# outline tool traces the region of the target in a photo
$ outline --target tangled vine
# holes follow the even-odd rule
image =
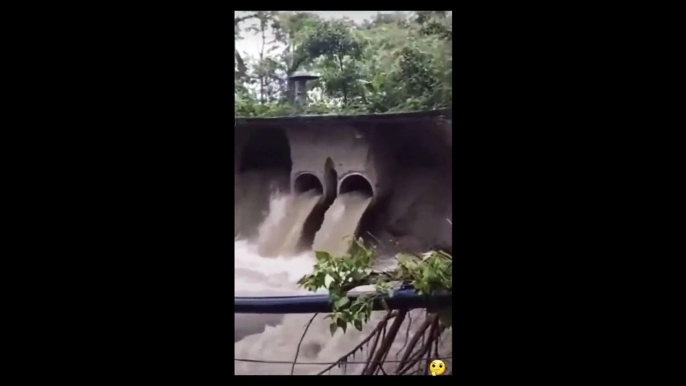
[[[362,239],[353,239],[347,255],[341,256],[332,256],[328,253],[319,251],[315,253],[317,261],[312,274],[304,276],[297,284],[313,292],[323,287],[328,290],[333,311],[325,317],[331,319],[330,330],[332,335],[340,328],[345,333],[350,325],[360,332],[369,319],[376,299],[388,310],[387,315],[360,344],[329,367],[319,373],[323,374],[335,366],[346,362],[367,344],[367,363],[362,371],[363,375],[386,374],[383,363],[408,312],[402,309],[390,312],[385,301],[397,289],[410,285],[418,295],[429,296],[443,294],[452,292],[452,256],[442,251],[431,251],[420,255],[405,253],[397,255],[397,268],[391,271],[377,272],[372,271],[376,256],[373,249],[364,245]],[[443,331],[452,326],[451,308],[427,310],[427,317],[409,341],[405,343],[402,356],[396,370],[397,375],[416,373],[418,363],[427,369],[430,358],[438,356],[438,339]],[[355,288],[364,285],[375,285],[376,292],[349,298],[348,292]],[[425,366],[423,359],[428,360]],[[369,342],[374,340],[369,348]]]

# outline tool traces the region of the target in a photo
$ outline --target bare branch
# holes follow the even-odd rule
[[[396,354],[396,359],[398,359],[398,355],[404,350],[407,345],[410,338],[409,333],[411,326],[412,323],[411,312],[408,312],[408,316],[407,314],[409,320],[406,332],[406,338],[405,342],[398,352]]]
[[[416,332],[412,338],[405,352],[404,353],[400,363],[398,366],[399,369],[404,367],[407,363],[410,356],[414,348],[420,339],[428,328],[434,321],[437,317],[437,315],[432,315],[425,319],[425,320]]]
[[[379,332],[384,325],[392,318],[396,317],[398,314],[397,310],[387,314],[384,318],[375,328],[370,334],[367,338],[366,338],[352,350],[338,359],[337,361],[326,368],[316,375],[321,375],[323,374],[335,366],[344,359],[356,351],[366,343]]]
[[[406,310],[400,310],[398,313],[398,317],[395,319],[388,332],[388,336],[384,340],[378,352],[376,353],[375,358],[370,367],[366,371],[365,375],[372,375],[376,372],[377,368],[381,361],[381,360],[390,348],[404,319],[407,312]]]
[[[291,375],[293,375],[295,366],[296,364],[300,349],[301,345],[308,330],[313,321],[316,317],[319,314],[315,313],[309,321],[302,335],[298,345],[295,357],[293,361],[291,372]]]
[[[370,350],[368,356],[367,363],[364,368],[362,372],[362,376],[364,374],[368,367],[369,367],[376,349],[379,340],[381,336],[382,335],[380,331],[376,333],[376,339],[375,339],[371,349]],[[384,328],[385,330],[386,323],[384,323]]]
[[[396,374],[398,375],[402,375],[408,371],[416,364],[420,361],[425,354],[430,353],[432,343],[436,337],[438,323],[437,319],[431,323],[431,329],[429,333],[429,336],[425,342],[420,350],[412,358],[405,367],[398,367]]]

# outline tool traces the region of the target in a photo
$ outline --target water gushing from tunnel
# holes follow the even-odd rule
[[[341,181],[338,195],[329,209],[325,214],[324,221],[314,240],[313,251],[325,251],[335,256],[342,256],[348,251],[350,240],[354,236],[363,215],[372,201],[373,195],[373,190],[370,183],[362,176],[358,174],[350,174]]]
[[[326,250],[336,255],[345,254],[349,237],[355,234],[372,234],[384,242],[400,240],[404,249],[409,244],[413,250],[423,251],[447,238],[439,227],[449,215],[451,180],[451,152],[424,130],[416,130],[416,125],[397,128],[395,122],[389,129],[356,132],[349,148],[344,135],[334,136],[323,143],[342,147],[340,151],[329,152],[316,141],[306,142],[308,130],[318,139],[349,130],[350,122],[340,124],[327,120],[317,124],[265,122],[237,131],[236,138],[242,137],[244,145],[237,145],[236,196],[236,228],[241,239],[235,242],[235,296],[289,296],[312,295],[297,286],[297,279],[311,272],[315,262],[313,250]],[[299,349],[298,362],[333,362],[358,344],[374,327],[384,312],[375,312],[361,333],[351,328],[344,335],[340,330],[332,337],[329,331],[329,320],[320,315],[314,319],[301,343],[300,339],[312,314],[269,315],[235,314],[235,357],[251,360],[279,361],[284,363],[235,362],[236,374],[290,374],[295,352]],[[399,352],[423,321],[426,310],[413,310],[411,323],[405,319],[383,369],[393,372]],[[316,374],[326,365],[295,365],[295,374]],[[447,330],[441,342],[440,356],[449,356],[451,352],[450,338],[451,330]],[[378,145],[367,151],[352,151],[368,140]],[[360,365],[348,364],[347,373],[360,373]],[[327,159],[323,174],[320,169],[326,153],[337,160]],[[339,179],[334,169],[337,164],[344,175]],[[369,352],[363,351],[356,360],[365,360]],[[333,369],[333,374],[342,374],[344,366]],[[381,269],[394,268],[384,261]],[[348,173],[354,169],[361,173]],[[452,363],[444,360],[451,369]]]
[[[308,173],[304,173],[296,178],[293,195],[273,197],[270,204],[270,212],[260,228],[258,242],[258,251],[260,255],[268,257],[293,255],[297,252],[303,229],[306,221],[317,204],[321,201],[323,194],[323,186],[317,177]]]
[[[315,317],[302,341],[303,331],[312,314],[266,315],[244,314],[235,315],[235,339],[234,348],[235,358],[264,361],[274,361],[283,363],[260,363],[241,361],[235,362],[235,375],[265,374],[276,375],[286,375],[291,373],[291,362],[298,350],[298,362],[332,363],[360,343],[376,326],[385,315],[384,311],[372,312],[371,320],[359,331],[349,328],[345,334],[340,330],[332,336],[329,327],[330,320],[321,315]],[[311,250],[291,256],[262,257],[257,251],[256,246],[244,240],[235,242],[235,290],[237,296],[294,296],[311,294],[297,286],[296,281],[304,275],[310,273],[315,260]],[[410,312],[411,316],[405,319],[390,349],[388,359],[384,366],[385,371],[392,373],[396,368],[398,359],[410,338],[422,324],[426,310],[417,309]],[[274,196],[267,221],[287,217],[289,196]],[[441,358],[452,355],[451,338],[452,330],[445,330],[438,348]],[[350,364],[344,367],[333,367],[331,375],[360,374],[364,365]],[[294,374],[318,374],[326,365],[306,364],[294,366]],[[359,352],[357,361],[364,360],[369,354],[369,344]],[[342,195],[362,195],[353,190]],[[448,366],[452,368],[452,360],[444,359]],[[266,232],[264,226],[260,232]]]

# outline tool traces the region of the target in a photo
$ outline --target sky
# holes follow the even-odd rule
[[[308,11],[319,15],[324,18],[341,18],[346,17],[353,20],[357,23],[361,22],[365,19],[370,19],[378,13],[394,13],[398,11]],[[244,38],[236,41],[236,48],[241,54],[246,53],[253,57],[258,56],[261,45],[261,38],[258,34],[252,35],[244,32],[240,35]],[[242,31],[245,31],[249,26],[257,24],[257,20],[252,19],[242,23],[241,26]],[[236,11],[236,15],[239,16],[251,13],[250,11]],[[271,40],[272,36],[267,35],[267,39]],[[409,13],[412,11],[399,11],[405,13]]]

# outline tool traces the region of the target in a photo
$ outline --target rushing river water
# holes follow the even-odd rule
[[[260,228],[258,237],[253,243],[243,239],[235,241],[235,296],[265,296],[306,295],[311,293],[298,287],[296,283],[301,277],[312,272],[315,259],[312,251],[297,253],[296,248],[305,220],[320,199],[313,191],[297,196],[276,196],[271,199],[270,211]],[[306,326],[313,315],[306,314],[273,315],[235,314],[235,370],[236,374],[290,374],[298,346]],[[340,329],[332,336],[329,329],[330,320],[322,313],[313,320],[300,346],[298,362],[330,363],[335,361],[358,345],[374,328],[386,313],[380,311],[374,313],[361,332],[351,327],[345,334]],[[321,228],[315,237],[316,248],[338,253],[345,248],[347,238],[353,233],[370,199],[352,194],[338,197],[326,214]],[[406,342],[424,320],[425,310],[412,310],[401,326],[384,365],[384,370],[388,373],[393,372]],[[448,329],[442,335],[439,346],[439,354],[443,357],[452,355],[451,338],[452,329]],[[325,364],[295,365],[294,374],[316,374],[326,368]],[[350,364],[343,367],[334,367],[329,374],[361,374],[364,364]],[[355,361],[366,361],[368,353],[366,348],[356,354]],[[270,364],[242,361],[240,359],[283,362]],[[452,369],[452,360],[444,360],[448,367]]]

